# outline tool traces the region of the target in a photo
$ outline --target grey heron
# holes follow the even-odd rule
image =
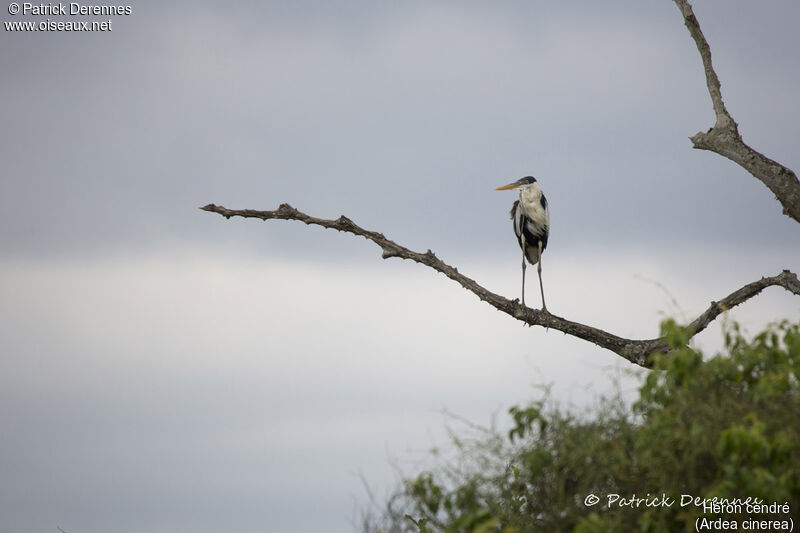
[[[519,199],[515,201],[510,212],[514,230],[522,251],[522,293],[521,304],[525,306],[525,281],[526,259],[531,265],[536,264],[538,273],[542,300],[542,310],[547,311],[544,295],[541,274],[541,256],[547,245],[549,233],[549,211],[547,201],[536,179],[530,175],[509,184],[497,188],[496,190],[502,190],[519,189]]]

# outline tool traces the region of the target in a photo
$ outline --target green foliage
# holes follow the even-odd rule
[[[513,441],[515,437],[522,439],[525,435],[532,433],[534,422],[539,422],[539,430],[543,432],[547,424],[547,419],[542,414],[543,402],[540,401],[523,408],[516,406],[511,407],[509,411],[514,421],[514,426],[509,432],[509,440]]]
[[[687,345],[687,332],[669,320],[661,328],[673,351],[655,357],[655,367],[642,382],[638,400],[630,407],[617,397],[604,399],[594,412],[580,416],[547,405],[544,399],[509,409],[512,426],[506,437],[494,431],[469,445],[458,438],[459,462],[406,481],[402,493],[392,500],[383,526],[364,527],[369,531],[450,533],[562,531],[585,533],[612,531],[694,531],[695,518],[715,516],[694,505],[680,506],[682,494],[702,498],[759,498],[766,503],[788,503],[793,516],[800,516],[800,330],[797,324],[781,323],[747,341],[734,323],[725,330],[725,353],[704,361],[702,354]],[[753,514],[727,512],[724,518],[743,520]],[[586,503],[589,494],[600,499],[594,506]],[[673,505],[646,505],[666,499]],[[622,499],[613,501],[607,496],[617,494]],[[787,514],[774,516],[788,520]]]

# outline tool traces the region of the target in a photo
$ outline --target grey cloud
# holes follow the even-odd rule
[[[1,237],[5,250],[34,252],[141,247],[156,243],[225,243],[250,247],[258,232],[233,228],[194,209],[210,201],[243,207],[270,208],[285,200],[321,216],[348,216],[420,247],[486,250],[497,246],[497,226],[510,199],[492,192],[492,186],[524,173],[539,175],[554,207],[554,232],[572,244],[614,237],[619,246],[655,240],[791,242],[793,231],[766,190],[716,155],[693,152],[686,137],[712,123],[697,54],[672,5],[602,7],[583,2],[578,10],[540,4],[499,11],[480,4],[377,6],[367,3],[355,10],[310,4],[266,4],[253,13],[241,6],[221,13],[206,4],[159,8],[145,3],[111,35],[68,40],[63,36],[4,35],[2,64],[21,72],[3,83],[3,113],[11,119],[2,134],[4,169]],[[774,130],[756,122],[753,134],[764,151],[792,166],[794,153],[784,141],[797,133],[784,111],[798,110],[793,96],[779,89],[796,85],[784,31],[774,42],[760,38],[759,80],[746,77],[753,54],[738,62],[725,49],[742,36],[740,18],[700,12],[710,27],[726,93],[756,95],[760,89],[773,90],[765,114],[780,109]],[[454,226],[445,206],[456,203],[468,217]],[[269,235],[282,249],[298,247],[282,230]],[[316,240],[313,246],[332,252],[336,247]],[[775,80],[778,89],[765,88],[764,79]],[[746,217],[730,217],[729,212],[753,212]],[[25,215],[33,205],[39,216]]]
[[[5,118],[0,133],[0,365],[0,472],[0,527],[17,531],[63,528],[67,531],[348,531],[351,505],[363,495],[357,468],[383,488],[393,481],[386,455],[422,450],[441,437],[440,405],[482,424],[509,402],[523,401],[539,375],[580,406],[605,389],[604,371],[618,359],[568,337],[520,327],[426,269],[403,261],[380,262],[375,246],[350,236],[293,223],[226,220],[196,208],[211,201],[234,207],[273,208],[283,200],[320,217],[347,216],[415,249],[430,248],[496,292],[514,297],[519,289],[518,251],[507,215],[513,196],[492,189],[527,173],[539,177],[552,206],[552,237],[543,269],[552,310],[630,337],[654,335],[660,310],[691,315],[740,285],[798,263],[797,229],[761,184],[715,154],[693,151],[687,137],[714,121],[697,53],[672,3],[510,2],[499,6],[477,1],[454,4],[352,2],[141,3],[107,35],[0,34],[0,110]],[[797,169],[798,3],[786,1],[765,5],[742,2],[694,6],[712,44],[727,101],[753,147]],[[734,315],[753,327],[797,312],[795,299],[770,291]],[[635,274],[664,283],[684,309],[673,309],[667,296]],[[717,347],[712,330],[700,342]]]

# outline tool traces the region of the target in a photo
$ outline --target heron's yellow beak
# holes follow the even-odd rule
[[[520,186],[519,182],[514,182],[503,186],[497,187],[496,190],[504,190],[515,189],[519,187]]]

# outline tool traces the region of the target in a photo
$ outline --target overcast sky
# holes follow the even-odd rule
[[[524,328],[436,273],[410,262],[380,260],[380,249],[359,238],[291,222],[224,219],[196,208],[211,202],[234,208],[274,209],[283,201],[320,218],[346,216],[415,250],[429,249],[486,287],[509,297],[519,296],[519,252],[507,212],[516,195],[492,189],[526,175],[537,176],[550,202],[552,227],[543,273],[550,311],[627,337],[653,337],[664,315],[690,320],[713,301],[762,276],[800,268],[800,227],[782,214],[772,194],[742,169],[717,155],[692,149],[689,136],[714,124],[698,53],[673,2],[237,2],[136,2],[130,16],[113,16],[111,33],[0,32],[0,162],[0,428],[0,530],[140,533],[224,531],[347,532],[365,499],[361,476],[382,496],[397,481],[391,462],[413,469],[433,446],[445,444],[443,408],[483,425],[512,405],[536,397],[535,384],[552,383],[554,398],[580,409],[611,388],[610,379],[631,367],[618,357],[557,332]],[[791,0],[764,2],[696,1],[695,11],[710,43],[727,106],[752,147],[798,171],[800,131],[800,4]],[[800,318],[799,300],[774,287],[730,314],[752,332],[778,318]],[[11,16],[4,6],[2,21],[102,21],[110,17]],[[712,351],[720,345],[716,326],[698,338],[698,345]],[[627,375],[622,384],[630,394],[637,380]],[[540,296],[531,288],[527,302],[537,306]]]

